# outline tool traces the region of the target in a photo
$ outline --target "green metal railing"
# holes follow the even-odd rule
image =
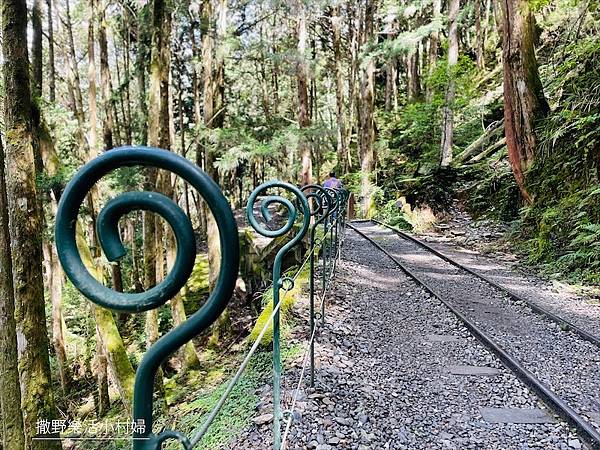
[[[207,432],[247,367],[269,328],[273,328],[273,364],[274,450],[283,449],[293,420],[293,412],[309,360],[311,387],[315,381],[315,366],[314,349],[318,318],[324,323],[326,293],[335,272],[343,241],[348,195],[347,191],[327,189],[313,184],[302,189],[279,181],[268,182],[255,189],[250,196],[246,212],[250,225],[261,235],[272,238],[283,236],[295,230],[294,234],[277,253],[273,265],[273,309],[271,315],[222,395],[198,431],[189,437],[178,431],[166,430],[156,434],[153,430],[153,387],[157,371],[170,355],[213,324],[226,307],[233,293],[239,269],[239,250],[238,231],[230,206],[215,182],[199,168],[184,158],[165,150],[146,147],[125,147],[109,151],[85,165],[67,185],[60,201],[56,218],[55,236],[58,255],[66,274],[80,292],[97,305],[121,312],[141,312],[160,307],[177,294],[190,277],[195,261],[196,245],[191,221],[174,201],[157,192],[126,192],[109,201],[98,216],[96,226],[100,244],[108,260],[114,262],[125,256],[126,251],[121,241],[118,225],[120,218],[132,211],[141,209],[157,213],[169,223],[176,238],[177,256],[172,269],[162,282],[143,293],[125,293],[114,291],[97,281],[84,265],[76,243],[78,214],[85,197],[102,177],[119,167],[144,166],[160,168],[174,173],[194,187],[206,202],[218,225],[221,248],[221,263],[218,281],[205,304],[184,322],[166,334],[147,350],[136,372],[133,405],[133,422],[144,424],[133,435],[133,450],[158,450],[166,440],[176,440],[187,450],[194,448]],[[310,332],[299,382],[288,413],[285,431],[282,437],[281,423],[284,419],[281,392],[282,379],[280,313],[283,295],[291,290],[298,276],[308,263],[310,267],[309,301]],[[300,267],[293,276],[283,276],[282,269],[284,257],[303,240],[309,229],[308,249]],[[270,207],[278,207],[276,218],[281,218],[284,209],[285,223],[273,229]],[[255,206],[258,202],[262,221],[255,218]],[[316,280],[321,275],[321,287],[317,293]],[[316,265],[320,256],[322,260],[320,275]],[[318,308],[315,301],[318,296],[320,303]],[[277,194],[263,195],[275,190]]]

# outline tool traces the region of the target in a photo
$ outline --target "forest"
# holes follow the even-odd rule
[[[39,420],[100,423],[130,418],[135,371],[146,348],[199,308],[218,280],[220,251],[215,222],[201,196],[189,184],[160,169],[121,167],[100,180],[87,196],[77,218],[77,243],[84,262],[98,280],[118,292],[144,292],[164,279],[175,262],[177,247],[169,224],[152,212],[133,211],[120,221],[120,233],[128,254],[115,264],[105,258],[95,227],[101,207],[122,191],[161,191],[189,215],[198,241],[194,271],[186,287],[164,307],[139,314],[116,313],[88,301],[63,274],[54,239],[55,218],[64,187],[85,163],[120,146],[147,146],[169,150],[200,166],[222,189],[240,224],[242,268],[232,303],[211,329],[184,346],[162,367],[155,385],[159,424],[175,422],[187,430],[195,428],[219,396],[264,308],[269,266],[249,251],[256,237],[243,226],[243,210],[251,192],[262,183],[275,178],[299,185],[320,184],[334,171],[353,196],[355,218],[375,218],[403,229],[421,232],[435,230],[459,210],[476,222],[495,225],[502,230],[490,249],[511,249],[522,265],[547,278],[571,284],[598,296],[600,281],[600,10],[598,0],[0,0],[2,56],[0,90],[0,450],[128,448],[127,440],[110,443],[38,440]],[[253,418],[254,391],[264,383],[263,368],[269,362],[260,355],[236,394],[236,401],[207,436],[202,448],[220,448]]]

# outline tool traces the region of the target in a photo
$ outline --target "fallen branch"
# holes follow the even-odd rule
[[[470,159],[468,163],[471,164],[478,162],[483,159],[493,154],[500,149],[506,145],[506,138],[504,137],[497,142],[489,146],[482,152],[474,157]]]
[[[503,120],[492,123],[487,129],[477,140],[472,143],[462,152],[456,156],[456,162],[460,164],[477,155],[482,152],[485,152],[490,142],[503,132],[504,128],[504,124]]]

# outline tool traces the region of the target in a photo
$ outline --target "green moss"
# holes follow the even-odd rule
[[[182,293],[183,300],[186,314],[190,315],[197,311],[206,298],[209,292],[209,267],[207,254],[202,253],[197,255],[192,273]]]
[[[286,322],[293,306],[295,302],[302,294],[303,288],[309,281],[310,268],[307,264],[299,274],[292,289],[286,292],[282,289],[280,292],[280,300],[282,304],[280,308],[280,320],[282,324]],[[258,318],[249,336],[249,342],[255,342],[266,325],[273,311],[273,297],[272,288],[269,288],[263,295],[263,303],[265,306]],[[271,323],[268,327],[266,332],[261,341],[261,346],[266,346],[271,344],[273,337],[273,329]]]

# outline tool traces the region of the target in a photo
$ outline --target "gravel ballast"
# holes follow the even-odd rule
[[[318,337],[317,350],[318,365],[315,390],[306,387],[301,391],[289,437],[287,449],[312,449],[325,450],[338,448],[357,449],[568,449],[585,447],[562,421],[551,416],[533,394],[485,348],[475,339],[448,309],[404,274],[380,251],[354,232],[348,230],[339,271],[327,303],[326,322]],[[271,449],[270,386],[264,386],[261,391],[263,398],[257,409],[255,424],[227,447],[234,449]],[[514,408],[547,423],[494,423],[483,419],[482,412],[494,412],[493,408]],[[284,373],[284,402],[289,404],[300,373],[300,360]],[[298,325],[305,331],[304,323]]]
[[[560,326],[531,311],[526,305],[512,300],[507,294],[492,287],[485,282],[446,262],[414,243],[401,238],[390,230],[370,223],[361,223],[356,226],[414,272],[436,292],[492,338],[499,345],[515,357],[543,383],[562,398],[595,428],[599,429],[598,416],[600,409],[600,349],[571,332],[562,330]]]

